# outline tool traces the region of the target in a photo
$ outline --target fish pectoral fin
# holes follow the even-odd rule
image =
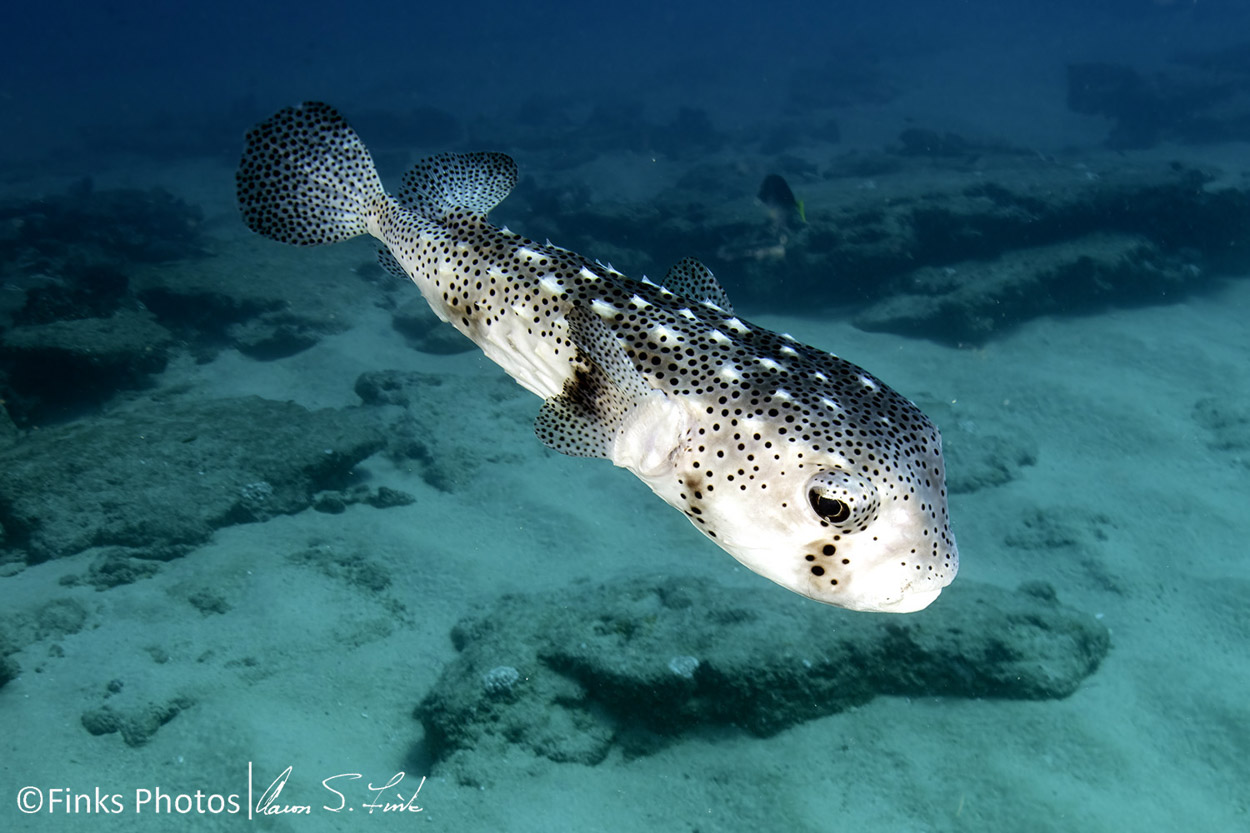
[[[443,153],[421,160],[405,174],[396,197],[400,204],[430,219],[441,220],[457,210],[466,210],[478,214],[485,215],[507,197],[517,181],[517,169],[514,160],[505,154],[493,152]]]
[[[672,292],[701,303],[709,303],[718,307],[728,313],[733,314],[732,305],[725,291],[708,267],[695,258],[687,257],[679,261],[670,268],[661,285]]]
[[[653,391],[626,353],[619,339],[606,322],[586,307],[574,307],[567,315],[570,338],[578,352],[578,365],[560,394],[546,400],[536,420],[535,431],[539,439],[551,449],[567,455],[612,459],[614,447],[620,431],[627,418]]]

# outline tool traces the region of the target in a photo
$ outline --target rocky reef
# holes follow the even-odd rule
[[[674,575],[575,586],[541,594],[504,596],[488,612],[461,620],[451,634],[459,653],[417,708],[437,771],[468,783],[485,783],[500,757],[509,755],[594,765],[616,750],[627,756],[645,755],[708,727],[734,727],[758,736],[771,735],[802,722],[864,704],[878,695],[1038,699],[1067,697],[1098,667],[1111,645],[1107,630],[1094,618],[1061,605],[1049,585],[1033,584],[1012,592],[961,580],[925,613],[906,616],[850,614],[812,603],[778,604],[775,596],[750,589],[730,589],[700,578]]]
[[[846,152],[816,164],[781,156],[769,164],[782,172],[807,211],[802,227],[778,227],[755,197],[763,168],[713,160],[693,164],[682,178],[648,204],[599,202],[570,204],[568,185],[557,182],[517,195],[515,207],[562,245],[609,260],[628,274],[663,275],[673,262],[694,254],[714,270],[740,312],[825,310],[854,315],[858,326],[958,344],[981,344],[1041,315],[1095,314],[1112,307],[1171,303],[1250,267],[1250,183],[1178,162],[1136,161],[1102,150],[1061,157],[931,130],[908,128],[893,147],[877,152]],[[627,241],[646,241],[635,249]]]
[[[1067,65],[1067,103],[1077,114],[1105,116],[1110,123],[1106,145],[1119,149],[1152,147],[1167,140],[1196,144],[1245,140],[1250,137],[1250,44],[1243,43],[1222,50],[1181,54],[1163,68],[1149,73],[1127,65],[1102,62],[1081,62]]]
[[[310,411],[293,403],[245,397],[195,402],[146,402],[93,419],[44,428],[29,434],[0,451],[0,561],[36,563],[96,548],[97,560],[86,580],[102,587],[122,583],[205,541],[216,528],[297,512],[311,505],[320,491],[343,487],[352,468],[383,445],[376,423],[364,411],[349,409]]]
[[[370,255],[349,247],[335,252],[292,282],[287,252],[250,236],[226,248],[203,233],[202,210],[162,189],[98,189],[86,178],[61,194],[0,203],[0,277],[7,291],[0,295],[0,397],[11,420],[24,427],[71,419],[105,406],[121,391],[147,388],[175,356],[185,352],[204,363],[230,347],[257,360],[276,360],[300,352],[349,326],[349,312],[370,304],[395,306],[391,293],[404,285],[379,270]],[[436,345],[448,336],[435,330],[428,338]]]

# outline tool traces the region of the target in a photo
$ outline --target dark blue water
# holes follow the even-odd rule
[[[1232,0],[1108,0],[1088,3],[962,2],[807,3],[803,2],[632,3],[623,6],[552,2],[447,4],[388,2],[354,4],[218,2],[187,7],[158,2],[73,3],[59,1],[6,7],[0,34],[4,153],[18,158],[91,144],[126,145],[134,131],[171,121],[194,123],[198,151],[211,149],[245,126],[243,115],[310,98],[378,107],[430,104],[465,118],[482,113],[497,118],[514,116],[522,103],[537,97],[571,107],[627,95],[662,113],[683,105],[707,108],[719,125],[772,119],[797,87],[818,92],[847,82],[832,69],[871,62],[888,70],[938,53],[979,75],[1057,72],[1069,60],[1131,60],[1150,67],[1189,47],[1216,48],[1236,41],[1248,14],[1245,3]]]

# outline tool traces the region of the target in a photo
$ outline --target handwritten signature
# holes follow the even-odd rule
[[[352,804],[345,793],[331,784],[336,784],[347,790],[349,781],[357,781],[365,777],[359,773],[343,773],[327,777],[321,781],[322,786],[335,797],[328,800],[333,803],[320,806],[322,810],[330,812],[352,812],[358,807],[370,813],[379,812],[420,813],[425,809],[416,802],[427,778],[423,775],[408,797],[398,788],[406,777],[406,773],[399,771],[384,784],[376,785],[371,782],[365,785],[368,799],[359,804]],[[287,804],[280,802],[280,797],[293,771],[293,766],[288,766],[268,787],[258,800],[254,808],[256,815],[311,814],[313,805],[301,804]]]

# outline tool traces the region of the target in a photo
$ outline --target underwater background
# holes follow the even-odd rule
[[[164,830],[174,816],[190,828],[631,831],[1228,831],[1250,827],[1250,85],[1250,3],[1240,0],[684,3],[71,3],[61,0],[0,10],[0,829]],[[961,574],[928,611],[900,616],[848,612],[803,599],[745,570],[623,470],[549,451],[532,434],[540,403],[430,312],[415,287],[385,272],[366,240],[302,250],[250,233],[237,213],[234,175],[247,129],[280,108],[310,99],[331,102],[358,130],[391,187],[416,160],[441,151],[498,150],[515,157],[522,178],[491,220],[642,277],[692,255],[714,270],[740,316],[860,364],[919,405],[942,430]]]

